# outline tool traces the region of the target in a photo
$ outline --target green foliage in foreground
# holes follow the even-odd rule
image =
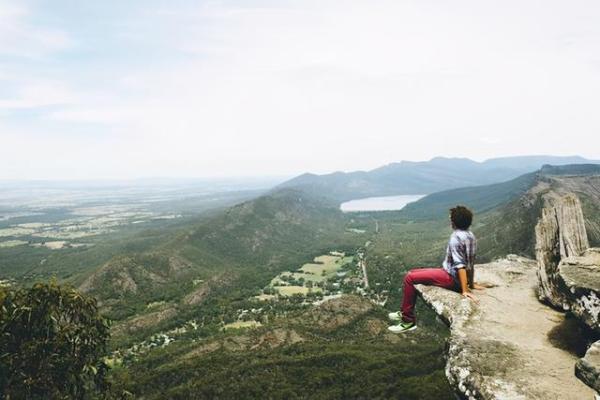
[[[57,398],[84,399],[106,389],[105,380],[107,368],[102,359],[104,355],[109,334],[108,322],[98,314],[96,300],[86,297],[69,287],[60,286],[54,283],[47,284],[39,283],[28,289],[12,289],[0,288],[0,397],[6,399],[53,399]]]
[[[153,359],[140,364],[135,364],[118,376],[118,382],[132,392],[147,399],[266,399],[361,399],[374,398],[397,399],[452,399],[443,371],[444,361],[439,347],[426,342],[392,344],[376,342],[348,343],[334,342],[302,343],[279,349],[248,352],[233,352],[220,350],[203,357],[168,364],[168,353],[158,355]]]

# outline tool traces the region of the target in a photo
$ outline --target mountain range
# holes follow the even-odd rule
[[[575,193],[582,203],[587,231],[592,246],[600,246],[600,164],[574,164],[557,166],[546,165],[537,171],[523,175],[509,181],[487,185],[455,189],[434,193],[406,206],[400,213],[407,220],[437,220],[446,218],[449,209],[457,204],[465,204],[475,211],[474,231],[480,239],[480,255],[486,259],[511,253],[534,257],[534,230],[536,222],[541,217],[542,197],[550,191],[558,193],[569,192]]]
[[[490,184],[509,180],[530,172],[540,169],[543,165],[594,164],[600,163],[600,160],[589,160],[579,156],[524,156],[495,158],[480,162],[474,161],[467,158],[453,158],[437,157],[430,160],[421,162],[403,161],[386,165],[369,171],[339,172],[322,175],[307,173],[294,178],[279,185],[274,189],[294,187],[307,192],[341,201],[367,197],[408,194],[427,194],[455,188]]]

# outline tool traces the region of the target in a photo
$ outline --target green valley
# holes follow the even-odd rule
[[[399,310],[403,277],[410,268],[440,265],[450,230],[446,211],[457,202],[471,207],[477,215],[473,229],[479,239],[479,263],[509,253],[533,255],[532,228],[539,211],[539,195],[549,189],[575,191],[581,198],[592,242],[598,242],[599,166],[546,167],[505,182],[431,194],[397,211],[341,212],[338,200],[292,187],[274,189],[233,205],[138,223],[142,216],[136,213],[109,233],[67,239],[72,243],[86,242],[86,246],[37,246],[33,235],[70,218],[63,216],[50,223],[46,214],[39,222],[16,220],[6,227],[8,241],[24,241],[0,248],[4,261],[2,286],[17,286],[50,276],[77,286],[80,291],[97,299],[101,313],[112,320],[107,359],[112,396],[132,395],[143,398],[264,398],[265,392],[271,398],[400,398],[407,399],[454,398],[443,373],[443,353],[447,330],[427,307],[418,305],[419,329],[410,337],[388,333],[387,312]],[[58,227],[55,239],[64,240]],[[13,268],[18,259],[22,269]],[[122,218],[116,214],[104,220]]]

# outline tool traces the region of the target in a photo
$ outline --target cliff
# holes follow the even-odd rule
[[[418,285],[417,289],[421,297],[450,326],[446,372],[449,381],[460,397],[470,399],[593,399],[600,386],[600,341],[592,345],[581,360],[551,338],[570,329],[564,311],[568,311],[592,329],[599,330],[600,296],[600,249],[587,249],[588,241],[580,202],[574,194],[548,191],[543,194],[543,210],[535,230],[537,261],[511,255],[488,264],[476,265],[476,281],[489,283],[492,287],[477,293],[481,303],[476,304],[456,293],[436,287]]]
[[[476,266],[476,280],[489,283],[495,286],[477,294],[481,303],[476,304],[456,293],[437,287],[418,285],[420,295],[449,325],[451,332],[448,345],[446,373],[450,383],[461,397],[468,399],[568,399],[577,400],[594,398],[594,391],[577,379],[573,372],[577,357],[564,350],[557,348],[547,338],[564,324],[565,317],[563,313],[540,304],[533,289],[537,284],[536,265],[535,261],[515,256],[508,256],[507,258]]]
[[[540,300],[569,312],[594,331],[600,332],[600,248],[590,248],[580,201],[574,194],[557,195],[550,191],[544,197],[545,205],[539,222],[536,227],[536,254],[538,262],[538,293]],[[600,341],[591,345],[584,357],[575,364],[575,375],[591,387],[600,392]]]
[[[585,227],[585,223],[579,199],[573,194],[559,195],[551,191],[542,196],[544,203],[541,216],[535,228],[536,246],[536,257],[538,264],[538,295],[541,300],[559,308],[568,309],[569,307],[565,294],[561,287],[558,266],[562,259],[581,255],[589,246]]]
[[[574,256],[561,260],[558,267],[559,284],[569,311],[594,331],[600,332],[600,249],[592,248],[587,250],[580,256]],[[583,358],[578,361],[575,367],[575,375],[596,391],[600,391],[600,340],[590,347]]]

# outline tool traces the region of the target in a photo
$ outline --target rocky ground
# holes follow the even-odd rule
[[[542,195],[543,209],[535,229],[536,261],[514,256],[476,267],[476,281],[488,283],[491,287],[479,293],[480,303],[476,304],[456,293],[439,288],[419,285],[418,290],[422,297],[451,327],[446,374],[451,384],[460,396],[469,399],[594,399],[600,389],[600,341],[586,348],[600,333],[600,249],[590,249],[581,204],[575,193],[546,189]],[[577,348],[587,350],[585,357],[578,359]]]
[[[574,400],[593,399],[595,392],[576,377],[573,372],[577,356],[555,346],[549,337],[565,323],[565,314],[539,303],[536,293],[537,281],[535,261],[513,256],[492,263],[476,266],[476,280],[489,283],[495,286],[477,293],[481,303],[477,305],[458,294],[441,288],[419,285],[418,289],[423,299],[450,324],[451,331],[446,372],[451,384],[467,399],[541,399]]]

